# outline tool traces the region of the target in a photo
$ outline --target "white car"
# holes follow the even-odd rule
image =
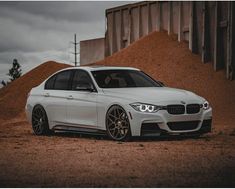
[[[203,134],[211,131],[212,115],[212,109],[207,101],[203,98],[189,91],[166,87],[160,82],[156,81],[146,74],[138,69],[126,67],[110,67],[99,66],[95,67],[74,67],[61,70],[51,76],[38,86],[32,89],[28,96],[26,107],[27,118],[32,125],[33,130],[36,135],[44,135],[56,130],[95,133],[107,133],[109,137],[115,140],[125,140],[133,136],[158,136],[162,134],[185,134],[190,133]]]

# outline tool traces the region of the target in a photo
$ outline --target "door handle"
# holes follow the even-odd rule
[[[72,97],[74,96],[70,95],[66,98],[70,100],[74,98]]]
[[[49,93],[45,93],[44,95],[45,97],[49,97],[51,95]]]

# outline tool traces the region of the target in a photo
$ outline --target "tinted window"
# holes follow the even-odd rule
[[[57,76],[54,76],[49,79],[48,80],[45,85],[45,89],[53,89],[54,88],[54,84],[56,77]]]
[[[69,82],[72,71],[70,70],[66,71],[63,71],[57,74],[56,77],[54,85],[54,89],[59,90],[65,90],[69,89]]]
[[[92,73],[97,83],[100,88],[117,88],[136,87],[161,87],[161,85],[144,73],[140,71],[136,70],[102,70],[98,71],[93,71]]]
[[[93,86],[93,84],[91,78],[87,72],[82,70],[77,70],[74,75],[73,80],[72,86],[72,90],[78,90],[80,86],[86,84],[84,85],[89,84],[92,86]]]

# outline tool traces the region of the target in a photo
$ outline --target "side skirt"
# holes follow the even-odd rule
[[[78,133],[88,134],[95,135],[106,135],[106,131],[98,129],[92,128],[85,128],[81,126],[82,127],[76,126],[77,127],[73,126],[57,125],[52,129],[55,131],[67,132]]]

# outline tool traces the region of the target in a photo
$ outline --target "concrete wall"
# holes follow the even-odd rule
[[[107,29],[105,35],[105,56],[109,56],[149,33],[156,30],[156,31],[165,30],[169,34],[173,33],[178,35],[178,41],[188,41],[189,45],[189,48],[193,53],[200,54],[204,63],[212,61],[215,70],[224,69],[226,70],[226,77],[232,80],[235,76],[235,52],[234,43],[235,23],[234,2],[205,2],[188,2],[186,1],[182,2],[150,1],[148,2],[140,2],[112,8],[106,10]]]
[[[105,52],[104,47],[104,38],[96,38],[98,39],[94,39],[88,40],[80,41],[80,65],[83,65],[96,62],[97,61],[104,59]]]

